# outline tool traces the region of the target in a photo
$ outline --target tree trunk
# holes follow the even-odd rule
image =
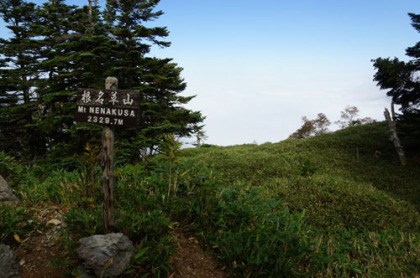
[[[384,113],[386,120],[388,124],[389,130],[391,134],[390,140],[393,141],[394,145],[395,148],[399,157],[401,163],[404,167],[406,164],[406,159],[404,153],[403,148],[401,145],[396,131],[395,122],[392,120],[389,112],[388,109],[385,109]]]
[[[394,101],[392,99],[391,106],[391,111],[392,121],[394,121],[395,123],[396,118],[394,105]]]

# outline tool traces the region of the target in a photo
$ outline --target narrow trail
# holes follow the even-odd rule
[[[40,228],[35,232],[26,238],[21,238],[21,243],[15,252],[20,261],[23,268],[23,273],[22,278],[62,278],[69,277],[69,270],[57,268],[58,262],[63,259],[64,251],[62,247],[59,243],[59,229],[64,223],[64,213],[61,207],[51,207],[38,209],[34,216],[37,220]],[[228,276],[219,264],[217,260],[204,252],[201,248],[197,239],[187,235],[181,231],[176,231],[174,235],[176,242],[176,254],[171,260],[174,271],[167,277],[174,278],[223,278]]]
[[[227,275],[221,268],[218,262],[215,258],[208,256],[205,252],[201,250],[198,240],[193,237],[187,237],[182,234],[177,234],[176,238],[178,241],[176,249],[176,256],[171,260],[176,270],[168,277],[173,278],[221,278],[227,277]]]

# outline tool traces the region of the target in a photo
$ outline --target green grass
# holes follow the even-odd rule
[[[311,242],[309,249],[316,252],[305,254],[311,259],[297,261],[287,275],[276,272],[264,274],[273,277],[277,275],[293,276],[300,274],[307,276],[331,276],[350,277],[354,276],[379,277],[413,276],[420,275],[420,181],[420,166],[412,163],[405,167],[401,166],[384,124],[380,123],[375,126],[371,125],[358,126],[328,134],[300,140],[294,139],[272,144],[213,147],[183,150],[183,154],[185,158],[203,161],[221,175],[222,184],[231,188],[243,184],[259,189],[259,194],[265,201],[282,201],[281,209],[288,209],[293,216],[305,211],[302,240]],[[259,252],[256,248],[248,253],[248,260],[252,263]],[[272,231],[271,237],[275,237],[276,232]],[[251,276],[258,275],[253,271]],[[240,240],[238,244],[245,244]],[[222,254],[224,258],[230,256]]]
[[[183,151],[183,156],[205,162],[221,173],[224,182],[230,184],[240,181],[250,183],[256,186],[263,186],[277,190],[283,187],[298,187],[305,183],[311,182],[316,179],[315,184],[337,182],[341,184],[354,185],[369,191],[377,188],[376,192],[383,191],[397,201],[407,201],[407,206],[413,207],[420,212],[420,169],[418,164],[412,164],[405,167],[400,166],[398,159],[384,124],[380,123],[375,126],[369,125],[352,127],[332,133],[310,138],[296,140],[292,139],[277,143],[268,143],[260,145],[245,145],[226,147],[213,147],[198,149],[188,149]],[[380,152],[379,156],[374,154]]]
[[[115,190],[116,228],[130,237],[137,249],[137,255],[129,272],[141,273],[150,277],[166,277],[171,271],[170,259],[174,256],[175,244],[172,231],[178,227],[195,234],[207,250],[215,255],[226,267],[226,271],[234,277],[415,277],[420,275],[420,168],[413,158],[405,168],[400,165],[384,124],[358,126],[312,138],[287,140],[282,142],[224,147],[213,146],[196,149],[185,149],[168,160],[167,156],[156,156],[146,165],[126,165],[115,169]],[[24,203],[10,210],[0,205],[0,236],[12,242],[14,232],[26,237],[20,223],[31,217],[31,206],[61,205],[70,208],[66,215],[66,227],[62,232],[62,241],[70,256],[74,255],[79,237],[103,232],[101,220],[101,199],[98,179],[86,179],[92,173],[99,177],[99,169],[94,167],[69,172],[61,170],[44,172],[17,165],[13,159],[2,154],[6,158],[2,168],[17,172],[10,183]]]

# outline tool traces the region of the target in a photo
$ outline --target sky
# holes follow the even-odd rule
[[[339,120],[341,111],[349,104],[360,109],[360,116],[383,120],[383,110],[391,104],[386,92],[379,89],[373,80],[374,70],[371,60],[380,57],[398,57],[406,61],[405,50],[420,40],[419,34],[411,27],[408,12],[420,13],[420,1],[352,0],[296,0],[292,1],[270,0],[250,1],[240,0],[162,0],[159,7],[165,14],[155,22],[169,28],[172,47],[154,52],[160,57],[171,57],[184,69],[183,76],[188,85],[185,95],[197,95],[188,107],[200,111],[206,116],[205,127],[209,144],[228,145],[251,143],[280,142],[302,126],[302,117],[306,115],[310,119],[315,119],[318,113],[324,113],[332,123]],[[331,125],[332,130],[339,128]]]
[[[168,48],[153,47],[150,55],[163,58],[169,57],[183,69],[182,75],[188,87],[182,94],[186,96],[197,96],[185,107],[200,112],[206,117],[204,130],[208,138],[205,143],[225,146],[251,143],[280,142],[302,126],[302,116],[315,120],[318,113],[324,113],[332,123],[339,120],[341,111],[348,105],[355,106],[360,110],[359,117],[370,117],[382,122],[384,108],[391,104],[386,92],[378,88],[373,80],[374,70],[371,60],[380,57],[396,57],[406,61],[405,49],[420,41],[420,36],[410,25],[409,12],[420,13],[420,2],[416,0],[259,0],[162,0],[157,8],[165,13],[149,26],[166,26],[170,32],[168,40],[173,44]],[[67,0],[69,4],[85,5],[88,0]],[[332,125],[330,129],[335,130],[338,126]],[[103,4],[105,0],[99,0],[99,5]],[[40,4],[45,1],[33,1]]]

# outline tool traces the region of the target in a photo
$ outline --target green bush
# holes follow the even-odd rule
[[[16,240],[13,238],[14,234],[15,234],[21,237],[29,232],[33,229],[33,225],[30,222],[31,218],[30,214],[26,208],[20,207],[16,205],[8,205],[0,203],[0,239],[2,243],[9,244],[16,244]]]
[[[115,189],[116,229],[125,233],[133,240],[137,249],[132,268],[128,272],[156,277],[164,277],[170,273],[170,259],[174,254],[174,235],[179,225],[185,231],[194,232],[202,241],[227,267],[226,271],[233,277],[415,277],[420,274],[420,190],[418,165],[400,166],[383,123],[376,126],[370,125],[354,127],[333,133],[300,140],[287,140],[277,144],[248,145],[180,150],[171,157],[157,156],[144,165],[125,165],[115,169]],[[101,202],[97,179],[89,179],[90,192],[85,193],[88,171],[46,171],[21,167],[13,180],[14,187],[26,206],[58,204],[72,207],[67,213],[62,235],[70,254],[74,254],[80,237],[103,232]],[[0,207],[0,229],[2,240],[13,241],[13,234],[28,233],[30,227],[20,225],[30,218],[27,209],[15,206],[8,209]],[[92,162],[90,174],[98,171]]]
[[[0,154],[0,175],[4,178],[6,179],[10,177],[14,177],[19,170],[19,166],[13,157],[12,157],[8,155],[3,151],[1,151]]]
[[[384,124],[353,127],[333,133],[300,140],[287,140],[277,144],[249,145],[182,150],[185,159],[203,161],[219,174],[225,187],[203,183],[187,199],[191,221],[196,224],[195,230],[209,246],[213,246],[219,258],[223,259],[232,274],[238,276],[253,276],[276,277],[302,276],[307,277],[391,277],[402,276],[415,277],[419,275],[420,229],[420,172],[417,164],[401,167]],[[298,224],[299,230],[287,228],[286,234],[263,222],[273,217],[284,218]],[[285,273],[278,272],[270,248],[275,249],[274,245],[280,247],[274,252],[280,254],[296,251],[290,264],[282,265]],[[301,241],[293,244],[297,248],[287,246],[281,239],[293,237],[295,231]],[[275,214],[261,211],[271,211],[273,202],[278,206]],[[290,218],[280,214],[287,210]],[[284,257],[280,264],[289,261]],[[304,211],[306,217],[299,218]]]
[[[174,242],[171,232],[174,226],[170,214],[171,208],[173,203],[172,196],[168,196],[168,176],[164,164],[157,164],[157,171],[148,171],[144,166],[138,165],[126,165],[115,170],[115,178],[116,228],[128,236],[136,244],[137,254],[131,271],[136,271],[136,273],[151,274],[155,277],[164,277],[170,273],[170,259],[174,253]]]
[[[62,170],[53,170],[46,178],[42,179],[38,178],[30,174],[30,172],[21,175],[16,188],[18,194],[27,205],[36,205],[41,203],[60,204],[64,204],[68,205],[72,203],[76,203],[81,201],[83,197],[81,193],[81,189],[83,186],[79,173],[75,171],[69,172]]]
[[[309,267],[311,248],[312,244],[303,228],[304,220],[304,213],[290,213],[288,209],[282,207],[282,202],[265,199],[258,188],[242,185],[227,188],[223,187],[216,188],[211,184],[205,184],[210,187],[206,191],[202,188],[192,199],[191,218],[198,223],[195,227],[197,234],[201,235],[204,240],[217,251],[217,256],[228,265],[232,275],[238,275],[244,277],[290,277],[299,276],[299,268],[304,265]]]
[[[81,237],[85,237],[100,233],[103,233],[102,216],[102,208],[94,209],[95,210],[89,209],[82,209],[78,207],[72,207],[69,211],[65,213],[65,218],[66,228],[68,232],[73,233]]]
[[[405,277],[415,277],[419,274],[420,256],[420,237],[414,233],[404,233],[397,230],[391,231],[384,231],[364,233],[360,233],[357,231],[340,228],[330,230],[327,234],[319,237],[316,252],[324,255],[322,260],[323,268],[319,275],[325,277],[389,277],[389,278],[402,276]]]
[[[292,210],[300,211],[304,208],[307,212],[307,223],[323,230],[336,227],[342,227],[348,229],[354,229],[360,231],[370,231],[393,230],[397,228],[403,231],[420,230],[420,217],[414,206],[403,200],[399,200],[377,189],[370,184],[360,183],[334,176],[322,174],[311,177],[298,177],[290,179],[278,179],[276,185],[272,187],[278,198],[287,201],[287,206]]]
[[[145,254],[136,258],[133,268],[146,273],[151,273],[156,277],[166,276],[170,270],[170,259],[174,253],[174,241],[170,232],[170,228],[172,224],[166,215],[160,210],[148,211],[126,210],[120,210],[117,215],[116,223],[117,229],[126,235],[135,243],[137,251],[148,250]]]

